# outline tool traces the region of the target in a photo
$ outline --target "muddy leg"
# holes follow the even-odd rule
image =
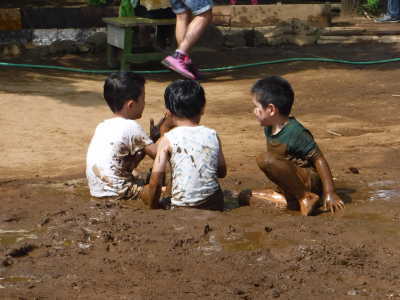
[[[163,185],[165,174],[164,172],[152,172],[152,175],[151,175],[149,184],[145,185],[140,195],[140,197],[144,204],[150,208],[151,209],[157,209],[161,208],[160,205],[159,200],[161,196]]]
[[[307,183],[312,181],[307,178],[307,174],[302,171],[294,164],[288,160],[277,158],[276,155],[269,153],[265,153],[258,155],[256,160],[259,167],[269,179],[279,187],[284,194],[287,201],[288,208],[300,207],[300,210],[303,215],[309,215],[312,211],[319,199],[319,196],[311,192],[311,184]]]
[[[263,207],[273,205],[277,206],[275,207],[286,208],[287,206],[287,201],[284,195],[275,191],[271,189],[264,189],[262,190],[246,190],[241,192],[238,197],[240,205],[248,205],[254,207]]]
[[[156,173],[152,172],[149,179],[149,183],[144,186],[142,191],[140,195],[140,198],[146,206],[153,209],[157,209],[162,208],[167,209],[169,205],[168,202],[170,203],[172,184],[171,168],[169,167],[166,173]]]

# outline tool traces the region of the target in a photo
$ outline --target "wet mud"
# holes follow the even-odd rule
[[[92,200],[84,178],[85,154],[96,124],[111,116],[100,95],[104,77],[28,70],[0,70],[0,94],[4,109],[0,113],[0,133],[2,157],[0,167],[0,299],[310,299],[400,299],[400,200],[399,167],[400,129],[398,115],[400,104],[398,96],[400,71],[397,64],[365,67],[353,67],[312,63],[292,63],[219,74],[204,82],[208,102],[202,123],[217,130],[223,146],[228,168],[228,176],[221,181],[225,199],[225,212],[190,209],[148,210],[141,202],[127,201]],[[331,167],[337,192],[346,204],[345,210],[335,215],[319,211],[314,216],[304,217],[297,211],[271,207],[238,207],[238,197],[240,190],[274,188],[257,167],[255,157],[266,148],[264,136],[253,115],[249,92],[250,85],[261,76],[269,74],[282,75],[291,82],[297,95],[293,113],[313,134]],[[163,91],[174,75],[166,74],[147,78],[146,107],[140,123],[146,128],[150,118],[159,119],[163,111]],[[365,45],[352,47],[278,48],[284,57],[298,56],[299,52],[320,57],[333,53],[344,58],[366,58]],[[209,55],[210,63],[236,64],[248,56],[260,61],[273,58],[277,50],[254,50]],[[369,58],[379,59],[383,53],[398,53],[399,49],[370,46]],[[152,165],[147,157],[138,167],[144,174]],[[67,56],[58,60],[73,66],[77,58]],[[10,83],[10,77],[19,79]]]

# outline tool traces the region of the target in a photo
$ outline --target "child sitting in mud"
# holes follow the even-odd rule
[[[160,139],[157,154],[153,166],[149,184],[143,189],[142,199],[149,207],[155,209],[161,206],[159,201],[168,161],[171,165],[172,179],[171,207],[189,207],[213,210],[223,210],[224,200],[218,179],[226,176],[226,164],[219,138],[215,130],[199,125],[206,103],[204,90],[198,82],[186,79],[173,82],[167,87],[164,96],[168,119],[174,128],[169,131]]]
[[[90,143],[87,154],[87,160],[86,173],[91,195],[95,197],[115,197],[121,199],[138,199],[144,183],[132,173],[146,154],[152,158],[156,156],[157,147],[136,121],[141,118],[145,104],[145,80],[142,76],[131,73],[113,73],[105,80],[104,89],[104,97],[115,117],[103,121],[97,127]],[[151,119],[150,126],[150,131],[154,140],[162,120],[156,127]]]
[[[294,99],[294,93],[290,84],[283,78],[276,76],[271,76],[257,81],[251,89],[254,113],[261,126],[263,126],[267,142],[267,151],[257,156],[256,160],[259,167],[270,180],[278,186],[278,191],[266,189],[265,190],[243,191],[238,198],[242,203],[257,206],[266,203],[274,203],[281,206],[286,206],[291,209],[300,209],[302,215],[309,216],[319,201],[321,195],[324,208],[334,212],[344,208],[344,203],[335,192],[332,176],[328,163],[308,130],[293,117],[289,117]]]

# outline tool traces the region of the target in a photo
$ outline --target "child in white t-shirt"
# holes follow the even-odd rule
[[[223,210],[223,195],[217,178],[226,177],[226,165],[220,141],[215,130],[199,125],[204,109],[206,100],[203,88],[197,81],[185,79],[175,81],[167,87],[164,97],[169,121],[174,128],[169,131],[160,139],[157,154],[153,166],[149,185],[144,188],[141,199],[152,208],[159,208],[163,205],[159,200],[168,161],[171,166],[172,178],[171,207],[192,207],[206,209]]]
[[[107,103],[114,115],[114,117],[101,122],[97,127],[90,143],[87,154],[87,158],[86,173],[91,195],[95,197],[117,197],[123,199],[136,199],[140,194],[144,184],[131,173],[137,166],[146,154],[152,158],[156,155],[157,147],[141,127],[135,120],[141,118],[145,104],[145,79],[141,76],[136,74],[120,72],[111,74],[105,81],[104,88],[104,97]],[[151,121],[151,131],[155,132],[153,123]]]

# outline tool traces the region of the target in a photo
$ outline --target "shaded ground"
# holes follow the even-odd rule
[[[297,95],[293,114],[311,130],[331,165],[337,189],[347,203],[345,213],[334,216],[323,213],[313,217],[301,217],[298,212],[243,207],[220,213],[193,210],[147,211],[138,203],[112,203],[90,199],[84,178],[85,156],[88,143],[97,123],[111,116],[100,95],[104,76],[28,69],[0,69],[0,89],[2,109],[0,113],[0,149],[2,156],[0,163],[0,298],[11,299],[259,299],[277,298],[288,299],[387,299],[400,297],[398,260],[400,249],[400,201],[399,168],[400,128],[398,114],[400,108],[399,63],[365,66],[304,62],[295,62],[209,74],[204,83],[208,102],[203,124],[216,129],[220,134],[228,164],[228,177],[222,181],[223,188],[230,191],[271,185],[257,169],[253,157],[266,147],[262,131],[253,117],[249,94],[250,85],[260,77],[273,74],[284,76],[292,83]],[[369,45],[267,48],[195,53],[194,57],[204,67],[236,64],[290,57],[331,57],[360,60],[398,57],[399,45]],[[169,73],[148,76],[145,113],[140,123],[147,128],[149,117],[158,118],[163,111],[162,96],[166,85],[178,76]],[[64,56],[43,63],[104,69],[103,57],[86,57]],[[227,208],[235,208],[235,200],[227,196]],[[152,163],[147,159],[139,168],[144,172]]]

